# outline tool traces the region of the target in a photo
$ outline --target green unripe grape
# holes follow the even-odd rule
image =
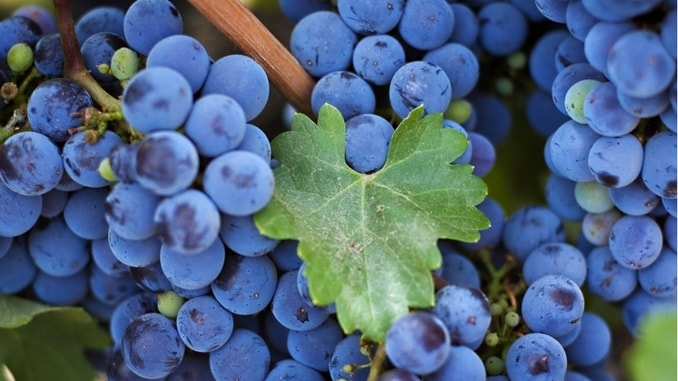
[[[17,43],[11,47],[8,53],[7,60],[8,66],[13,72],[20,73],[24,72],[29,69],[33,65],[34,59],[34,54],[32,48],[28,44],[24,43]]]
[[[504,312],[504,306],[503,306],[499,303],[492,303],[490,306],[491,315],[494,316],[498,316],[503,314]]]
[[[514,328],[515,327],[519,325],[520,321],[520,316],[518,313],[511,311],[506,314],[504,319],[506,324],[510,327]]]
[[[444,117],[455,122],[460,124],[464,123],[468,121],[473,111],[473,107],[471,103],[464,99],[457,99],[452,101],[444,113]]]
[[[98,171],[101,176],[106,180],[110,182],[114,182],[117,181],[117,178],[111,167],[110,159],[107,157],[101,161],[98,167]]]
[[[110,70],[113,76],[122,81],[132,78],[139,70],[139,57],[135,51],[126,47],[124,47],[115,51],[111,59]]]
[[[507,62],[508,66],[512,69],[517,70],[523,69],[526,65],[527,64],[527,60],[526,55],[522,52],[517,52],[512,54],[507,57]]]
[[[614,205],[609,195],[609,189],[596,181],[592,181],[588,182],[578,182],[575,186],[575,198],[579,206],[586,211],[590,213],[603,213],[608,211],[613,208]]]
[[[500,358],[496,356],[489,356],[485,361],[485,367],[488,374],[492,376],[501,374],[504,370],[504,361]]]
[[[511,79],[504,77],[500,77],[502,78],[498,78],[495,84],[496,89],[499,94],[503,96],[508,96],[512,94],[514,90],[514,85],[512,80]]]
[[[584,79],[573,84],[566,93],[565,98],[565,109],[569,117],[577,123],[586,124],[586,120],[584,116],[584,111],[583,111],[585,99],[589,92],[602,82],[591,79]]]
[[[170,318],[174,319],[177,315],[180,308],[186,300],[173,291],[166,291],[157,295],[158,303],[158,311],[162,314]]]
[[[496,346],[499,342],[499,337],[497,333],[495,332],[489,332],[485,337],[485,344],[490,347],[492,347]]]

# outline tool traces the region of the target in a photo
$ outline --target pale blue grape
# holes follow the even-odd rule
[[[639,178],[632,183],[623,187],[617,188],[610,188],[609,191],[610,198],[616,208],[625,214],[638,216],[647,214],[651,212],[661,203],[660,198],[648,189]]]
[[[481,358],[471,349],[465,346],[453,346],[450,347],[449,354],[445,362],[440,369],[433,373],[424,377],[426,381],[485,381],[485,367]]]
[[[563,242],[549,243],[540,246],[531,252],[527,257],[523,264],[522,270],[524,279],[528,286],[543,276],[553,274],[566,276],[574,282],[580,287],[583,285],[586,279],[587,269],[586,259],[583,253],[574,246]]]
[[[676,290],[677,278],[676,271],[677,267],[676,252],[667,247],[664,247],[655,261],[649,266],[638,271],[638,281],[641,288],[651,295],[662,298],[671,297],[676,295]]]
[[[443,69],[436,65],[425,61],[412,61],[402,66],[395,74],[389,86],[389,98],[391,106],[398,116],[402,118],[406,117],[411,110],[423,104],[426,113],[444,112],[447,108],[451,100],[452,91],[450,81]]]
[[[558,242],[565,242],[565,236],[564,225],[556,214],[547,207],[533,205],[522,207],[509,216],[505,223],[502,238],[504,246],[518,259],[522,261],[535,249],[545,243]]]
[[[279,241],[262,235],[256,226],[252,215],[242,216],[233,216],[221,213],[221,226],[219,232],[219,236],[227,247],[240,255],[253,257],[257,256],[261,256],[271,252],[275,248]]]
[[[607,73],[607,64],[609,52],[611,48],[618,39],[625,34],[635,30],[633,23],[627,21],[623,22],[615,22],[599,21],[593,25],[587,34],[584,40],[584,44],[585,54],[589,64],[601,73]],[[583,3],[586,8],[587,1]]]
[[[275,293],[278,277],[274,263],[267,256],[247,257],[229,252],[220,273],[211,285],[211,290],[217,301],[229,311],[238,315],[251,315],[262,311],[271,301]]]
[[[444,322],[433,313],[421,311],[413,311],[395,320],[388,329],[385,340],[385,350],[389,360],[397,368],[404,369],[417,374],[429,374],[441,368],[449,356],[450,348],[450,334]]]
[[[306,303],[300,294],[297,285],[297,270],[282,273],[278,280],[278,285],[271,301],[273,314],[282,325],[292,330],[303,331],[312,329],[318,327],[328,319],[330,313],[321,307],[311,306]]]
[[[339,341],[343,339],[344,335],[342,329],[334,318],[328,318],[323,324],[313,329],[305,331],[300,331],[290,330],[287,336],[286,346],[291,358],[303,365],[315,370],[322,372],[329,371],[329,363],[331,355]]]
[[[232,333],[231,337],[223,346],[209,354],[209,363],[212,374],[216,380],[237,380],[260,381],[264,380],[269,370],[271,358],[270,350],[265,342],[258,334],[246,329],[235,329]]]
[[[46,135],[55,142],[65,142],[70,136],[69,129],[83,125],[83,120],[79,113],[89,107],[93,106],[93,101],[87,91],[75,82],[64,78],[54,78],[40,83],[30,95],[27,106],[29,122],[33,131]]]
[[[371,86],[362,78],[353,72],[347,71],[335,71],[327,74],[318,80],[313,89],[311,95],[311,106],[315,115],[318,115],[321,107],[328,102],[339,110],[345,120],[347,120],[358,115],[375,112],[376,100],[374,92]]]
[[[406,61],[405,52],[400,42],[395,38],[389,35],[381,34],[380,35],[368,36],[361,39],[356,45],[353,52],[352,62],[355,72],[367,82],[376,85],[385,85],[389,83],[394,74]]]
[[[360,334],[352,334],[347,336],[338,343],[335,348],[330,359],[329,366],[329,373],[332,380],[335,381],[343,380],[350,381],[366,381],[369,372],[369,368],[362,368],[356,369],[358,366],[369,363],[369,359],[361,350],[361,341]]]
[[[112,276],[121,276],[129,271],[129,267],[118,260],[114,255],[110,248],[107,237],[106,237],[91,241],[91,247],[90,251],[92,260],[98,269],[107,275]]]
[[[433,313],[441,319],[449,331],[451,343],[454,345],[463,345],[468,346],[485,336],[490,325],[491,317],[489,302],[486,296],[480,289],[452,284],[444,287],[436,293],[436,303],[433,309]]]
[[[560,43],[570,36],[567,31],[560,29],[554,29],[539,36],[529,54],[529,63],[528,68],[530,75],[534,82],[540,90],[550,93],[554,80],[558,74],[558,71],[554,59],[559,47]]]
[[[109,182],[102,177],[98,170],[100,164],[103,159],[108,157],[114,146],[120,143],[123,140],[114,132],[108,130],[101,135],[97,137],[94,143],[89,140],[87,131],[83,131],[76,133],[68,138],[62,149],[62,153],[65,170],[72,179],[77,183],[87,187],[98,188],[102,188],[108,186]]]
[[[494,2],[485,6],[478,11],[477,16],[480,23],[480,28],[478,40],[483,49],[494,56],[506,56],[518,50],[524,42],[527,36],[527,22],[524,15],[514,6],[510,3],[498,2]]]
[[[164,38],[156,43],[149,52],[146,61],[146,67],[150,67],[161,66],[173,69],[180,73],[189,83],[194,93],[198,92],[206,80],[210,67],[210,58],[205,48],[201,42],[190,36],[180,34],[176,34]],[[177,57],[178,51],[181,54],[181,58]]]
[[[206,353],[212,352],[225,344],[231,336],[233,329],[233,318],[230,312],[226,310],[211,296],[200,296],[188,300],[179,308],[176,320],[177,330],[180,337],[187,347],[197,352]]]
[[[420,50],[429,50],[434,49],[444,44],[449,39],[453,32],[455,19],[454,14],[448,4],[443,0],[408,0],[405,5],[398,27],[398,31],[403,40],[408,44],[413,47]]]
[[[127,240],[141,240],[150,238],[158,231],[154,221],[154,214],[157,206],[161,200],[160,196],[156,195],[138,184],[132,184],[116,183],[106,198],[105,205],[105,216],[110,230],[120,237]]]
[[[143,55],[148,55],[153,46],[165,37],[182,33],[183,29],[183,19],[173,3],[168,0],[136,0],[126,11],[123,22],[123,30],[125,39],[131,48]]]
[[[385,119],[379,115],[371,114],[362,114],[353,117],[346,122],[346,151],[345,155],[347,164],[360,173],[368,173],[376,171],[382,167],[386,161],[391,139],[394,131],[393,126]]]
[[[589,92],[584,100],[583,112],[586,124],[594,131],[601,135],[611,137],[619,137],[628,134],[634,130],[641,119],[635,115],[627,113],[619,102],[618,94],[619,92],[613,83],[609,82],[604,82]]]
[[[106,220],[105,213],[105,200],[110,191],[104,188],[84,188],[71,193],[63,212],[63,217],[66,224],[73,233],[84,239],[93,240],[101,239],[107,237],[109,227]]]
[[[90,266],[88,281],[90,295],[96,300],[106,305],[113,306],[118,304],[128,297],[139,292],[139,287],[127,271],[121,275],[108,275],[95,266]]]
[[[451,100],[460,99],[470,94],[472,90],[476,87],[480,74],[479,62],[475,54],[467,47],[458,43],[447,43],[437,48],[429,51],[424,55],[423,60],[437,65],[443,69],[449,80],[451,85]]]
[[[12,191],[25,196],[36,196],[45,194],[56,187],[62,177],[64,170],[59,148],[45,135],[31,131],[16,133],[5,140],[0,148],[0,181]]]
[[[553,134],[550,138],[548,144],[550,159],[554,167],[554,173],[569,180],[579,182],[591,181],[595,179],[589,168],[588,159],[591,148],[600,136],[586,125],[583,125],[570,120],[561,125]]]
[[[569,221],[579,221],[585,217],[586,211],[581,208],[574,197],[576,182],[567,179],[551,173],[546,181],[545,190],[545,195],[547,203],[552,211],[556,213],[561,219]]]
[[[43,272],[50,275],[60,277],[71,276],[85,269],[90,260],[89,245],[89,241],[74,234],[68,227],[62,217],[58,217],[37,226],[31,230],[28,239],[28,246],[29,252],[37,267]]]
[[[589,12],[581,0],[572,0],[567,6],[565,17],[565,22],[568,30],[574,38],[580,41],[584,41],[589,31],[598,20],[598,19]]]
[[[584,296],[578,285],[566,276],[551,274],[537,279],[529,286],[523,297],[522,304],[522,316],[529,328],[534,332],[538,332],[557,337],[564,335],[571,331],[581,318],[584,310]]]
[[[115,6],[100,6],[89,9],[77,19],[74,26],[77,39],[82,44],[91,36],[97,33],[105,32],[114,34],[123,39],[124,35],[124,23],[125,11]]]
[[[208,94],[196,100],[185,124],[185,133],[192,140],[200,154],[207,157],[214,157],[235,149],[243,140],[246,130],[245,114],[241,106],[232,98],[222,94]]]
[[[337,2],[337,9],[339,14],[348,27],[356,33],[363,35],[370,35],[387,33],[396,27],[399,23],[403,14],[405,6],[405,0],[390,1],[388,0],[343,0]]]
[[[650,266],[657,258],[661,251],[663,240],[663,235],[661,229],[655,220],[647,216],[627,216],[622,217],[614,223],[610,232],[609,239],[609,246],[612,254],[619,264],[630,269],[641,269]]]
[[[479,32],[480,24],[473,9],[467,5],[462,3],[450,3],[450,6],[454,15],[454,20],[455,20],[452,34],[447,42],[454,42],[469,47],[473,46],[476,42],[477,37]]]
[[[564,379],[567,368],[567,360],[565,351],[561,345],[551,336],[541,333],[530,333],[520,337],[510,345],[507,353],[505,362],[507,374],[511,380],[526,380],[528,379],[537,381],[558,380]]]
[[[641,173],[641,178],[650,191],[663,198],[671,199],[675,199],[677,195],[677,169],[675,158],[677,154],[676,148],[677,144],[676,133],[669,131],[664,131],[653,136],[645,143],[643,165]]]
[[[210,285],[219,275],[225,262],[226,252],[225,248],[222,242],[217,239],[212,244],[202,251],[195,253],[189,255],[175,251],[163,244],[160,251],[160,261],[163,272],[169,281],[174,285],[184,289],[193,290],[199,289]]]

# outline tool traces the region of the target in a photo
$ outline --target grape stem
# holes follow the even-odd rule
[[[381,373],[386,358],[385,343],[379,343],[375,354],[371,361],[370,366],[370,370],[366,381],[376,381]]]
[[[58,28],[61,38],[61,42],[64,55],[64,77],[74,81],[84,88],[101,108],[106,111],[116,111],[120,110],[120,101],[109,94],[99,85],[84,66],[79,43],[75,33],[72,15],[72,7],[71,0],[53,0]]]
[[[310,97],[315,82],[299,63],[289,52],[250,10],[238,0],[188,0],[189,3],[205,17],[243,52],[257,61],[265,70],[274,86],[279,90],[298,112],[311,116]]]

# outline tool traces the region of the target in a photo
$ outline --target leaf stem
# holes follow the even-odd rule
[[[87,90],[97,104],[105,111],[115,111],[120,110],[120,101],[109,94],[101,87],[91,75],[84,65],[79,43],[75,33],[72,15],[72,7],[71,0],[53,0],[54,4],[58,29],[61,36],[61,42],[64,55],[64,77],[74,81]]]
[[[273,84],[295,108],[299,112],[313,116],[310,105],[310,96],[315,82],[299,63],[252,12],[238,0],[187,0],[191,5],[202,14],[242,51],[256,60],[264,68]]]
[[[379,343],[375,354],[371,361],[369,374],[368,375],[367,381],[377,381],[378,378],[382,371],[383,365],[386,359],[385,343]]]

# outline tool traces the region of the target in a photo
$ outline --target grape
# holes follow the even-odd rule
[[[53,189],[42,195],[42,207],[40,215],[44,217],[51,218],[55,217],[63,212],[67,201],[69,196],[69,192],[62,191],[57,189]]]
[[[434,372],[444,364],[449,354],[450,348],[450,335],[445,324],[435,315],[428,312],[414,311],[395,320],[388,329],[385,340],[385,348],[387,357],[395,367],[404,369],[417,374],[425,374]]]
[[[297,254],[298,240],[281,240],[269,255],[271,259],[280,272],[285,272],[299,269],[303,262]]]
[[[330,359],[329,366],[329,373],[332,380],[335,381],[343,380],[350,381],[366,381],[369,371],[367,367],[357,368],[369,363],[369,359],[361,350],[361,339],[359,334],[351,334],[342,339],[336,346]]]
[[[468,96],[476,86],[480,74],[479,63],[477,57],[470,49],[463,45],[458,43],[448,43],[429,51],[424,55],[423,60],[439,66],[446,73],[451,85],[451,100],[458,99]]]
[[[461,3],[450,3],[450,6],[454,15],[454,20],[453,31],[448,41],[451,42],[458,43],[467,47],[471,47],[475,44],[479,32],[480,24],[475,13],[468,5]]]
[[[551,173],[548,178],[545,186],[546,200],[551,210],[557,214],[561,219],[571,221],[579,221],[583,219],[587,212],[579,206],[575,197],[575,187],[577,183],[567,179]]]
[[[661,25],[660,33],[660,37],[664,47],[669,54],[675,59],[677,55],[676,52],[677,39],[676,35],[677,27],[677,12],[675,8],[674,8],[667,12],[663,21]],[[675,80],[674,85],[675,87]]]
[[[244,151],[230,151],[211,160],[204,171],[203,183],[204,191],[215,203],[221,212],[237,216],[244,216],[253,214],[261,209],[266,205],[273,195],[274,183],[273,172],[267,161],[252,152]]]
[[[108,381],[146,381],[151,379],[141,377],[131,371],[123,358],[121,349],[117,347],[113,352],[106,368],[106,377]],[[165,377],[154,379],[158,381],[165,380]]]
[[[509,348],[506,357],[506,370],[510,379],[515,380],[560,380],[564,378],[567,368],[567,360],[565,351],[561,345],[552,337],[542,333],[529,333],[515,340]]]
[[[54,15],[47,9],[39,5],[23,5],[15,10],[12,14],[12,16],[23,16],[29,18],[39,25],[44,35],[45,34],[57,33],[57,24]]]
[[[676,217],[676,211],[677,203],[675,198],[671,199],[667,198],[661,198],[663,208],[664,208],[666,212],[668,212],[671,216]]]
[[[600,136],[587,126],[569,120],[563,124],[553,133],[548,143],[550,158],[556,174],[572,181],[581,182],[591,181],[595,179],[589,168],[588,159],[591,148]]]
[[[646,13],[651,10],[663,0],[645,0],[641,1],[633,0],[623,0],[619,1],[615,0],[601,0],[599,6],[609,11],[611,13],[607,16],[624,19],[629,19]]]
[[[290,330],[305,331],[318,327],[329,317],[329,313],[321,307],[308,305],[300,295],[297,285],[297,275],[298,269],[281,274],[278,280],[278,285],[271,301],[273,314],[278,322]]]
[[[127,326],[137,317],[147,313],[156,312],[156,295],[146,292],[140,292],[132,295],[126,298],[116,305],[110,317],[109,330],[111,337],[116,345],[120,344]]]
[[[3,36],[0,40],[0,61],[6,61],[7,55],[12,46],[18,43],[26,43],[33,48],[44,32],[37,23],[28,17],[17,15],[18,16],[13,16],[0,21],[0,36]]]
[[[343,21],[339,15],[330,11],[317,11],[309,14],[296,23],[290,35],[290,52],[301,64],[308,73],[315,77],[321,77],[332,72],[344,70],[350,66],[352,58],[353,49],[357,42],[357,36]]]
[[[212,244],[202,251],[195,253],[189,255],[175,251],[163,244],[160,251],[160,261],[163,272],[172,284],[185,289],[193,290],[208,286],[218,277],[225,262],[225,248],[223,244],[220,240],[216,239]]]
[[[276,381],[280,380],[293,381],[323,381],[324,379],[320,373],[292,359],[283,359],[274,364],[274,365],[267,375],[264,381]]]
[[[139,291],[138,286],[131,277],[128,272],[121,275],[113,276],[106,274],[95,266],[90,266],[89,277],[88,279],[90,292],[95,299],[107,305],[114,306],[118,304],[123,300]]]
[[[613,204],[610,198],[609,192],[609,188],[595,181],[591,181],[589,182],[580,182],[576,183],[574,191],[575,198],[579,206],[587,212],[590,213],[603,213],[613,208]]]
[[[677,245],[677,231],[676,226],[677,222],[675,216],[670,216],[665,219],[663,230],[664,236],[666,243],[672,250],[676,251]]]
[[[85,66],[90,72],[95,79],[101,83],[109,83],[117,80],[109,73],[102,72],[99,68],[101,64],[109,65],[113,55],[117,50],[126,46],[125,42],[122,38],[115,34],[106,32],[99,32],[88,37],[81,45],[81,50],[83,57],[83,62]]]
[[[227,310],[237,315],[251,315],[262,311],[271,301],[275,293],[278,277],[275,266],[268,256],[248,257],[229,252],[220,273],[210,286],[216,300]]]
[[[134,373],[145,378],[162,378],[173,372],[179,365],[185,353],[185,347],[177,332],[175,322],[162,315],[154,312],[144,314],[134,318],[126,328],[121,342],[122,356],[128,368]]]
[[[608,187],[617,188],[624,187],[630,184],[640,175],[643,162],[643,147],[639,140],[633,135],[628,134],[618,137],[608,137],[604,136],[597,139],[591,147],[588,157],[589,168],[595,177],[596,181]]]
[[[413,61],[404,65],[396,71],[389,86],[389,98],[391,106],[397,115],[402,118],[406,117],[411,110],[423,104],[426,113],[444,112],[447,108],[451,100],[452,89],[449,79],[442,68],[434,64],[423,61]]]
[[[591,79],[584,79],[573,84],[567,91],[564,98],[566,112],[571,119],[578,123],[585,124],[587,121],[584,115],[584,104],[588,94],[602,82]]]
[[[601,73],[607,74],[607,65],[609,52],[611,48],[618,39],[625,34],[635,30],[635,26],[629,22],[611,22],[601,21],[596,23],[591,27],[584,40],[584,48],[586,57],[589,64]],[[588,1],[583,1],[585,8]]]
[[[536,89],[527,98],[525,104],[525,111],[530,127],[542,137],[547,138],[561,125],[568,120],[568,117],[560,112],[555,106],[549,94],[550,90],[545,91]]]
[[[565,22],[568,30],[572,36],[578,40],[583,42],[591,28],[595,25],[598,19],[589,12],[581,0],[572,0],[567,6],[565,17]]]
[[[106,131],[93,142],[87,131],[81,131],[69,137],[63,147],[63,161],[65,170],[74,181],[86,187],[97,188],[105,187],[110,184],[101,176],[98,170],[100,162],[109,155],[114,146],[121,142],[121,138],[112,131]]]
[[[502,238],[504,246],[518,259],[522,261],[528,256],[530,252],[543,244],[553,242],[563,242],[565,239],[565,233],[563,224],[555,213],[546,207],[538,206],[527,206],[519,209],[510,216],[505,223]]]
[[[565,347],[568,363],[577,366],[591,366],[605,359],[611,348],[611,332],[606,322],[599,316],[590,312],[585,312],[582,317],[581,324],[582,328],[580,333],[572,343]]]
[[[556,106],[562,113],[567,114],[565,106],[565,98],[568,90],[576,83],[582,80],[589,79],[601,82],[606,81],[603,75],[589,64],[587,63],[577,63],[566,67],[557,74],[553,80],[551,88],[551,92],[554,103]]]
[[[440,269],[440,277],[444,279],[447,283],[467,287],[480,288],[480,276],[472,261],[457,252],[455,248],[451,245],[450,241],[446,241],[438,240],[438,246],[442,254],[442,265]]]
[[[387,0],[343,0],[337,2],[337,9],[339,14],[346,25],[356,33],[363,35],[383,34],[388,32],[397,26],[404,12],[405,4],[405,0],[398,0],[394,2]]]
[[[654,262],[649,266],[638,271],[638,281],[641,288],[651,295],[658,297],[671,297],[676,295],[676,282],[677,278],[676,273],[677,264],[676,257],[676,252],[666,247],[661,250],[660,254]]]
[[[470,143],[469,135],[465,128],[458,123],[452,120],[448,119],[443,119],[443,128],[451,128],[460,133],[466,138],[466,148],[464,152],[458,157],[452,163],[459,164],[469,164],[472,156],[472,146]],[[455,101],[453,101],[450,107],[452,108]],[[468,108],[472,108],[470,104]]]
[[[582,373],[575,371],[571,370],[567,370],[567,371],[565,375],[564,381],[591,381],[591,379]]]
[[[87,270],[85,269],[68,276],[53,276],[39,270],[32,282],[32,289],[36,296],[37,300],[47,304],[59,306],[74,306],[82,301],[86,296],[88,288],[88,279]]]
[[[619,264],[630,269],[639,269],[646,268],[654,262],[661,252],[663,237],[661,229],[655,220],[647,216],[627,216],[622,217],[615,222],[610,232],[609,239],[609,246],[612,254]]]
[[[211,296],[200,296],[189,300],[180,307],[176,318],[177,330],[179,335],[186,346],[194,351],[206,353],[211,352],[219,348],[227,342],[233,331],[233,318],[230,312],[226,310]]]
[[[7,254],[12,245],[13,241],[13,237],[4,237],[0,236],[0,258],[1,258]]]
[[[221,224],[220,214],[217,208],[206,194],[194,189],[189,189],[163,199],[157,206],[154,216],[154,220],[157,229],[157,233],[165,247],[182,254],[197,254],[207,249],[217,240]]]
[[[480,25],[478,40],[483,49],[494,56],[506,56],[518,50],[523,44],[527,36],[527,21],[521,12],[510,3],[494,2],[484,6],[478,11],[477,15]],[[537,0],[537,4],[539,7],[539,0]]]
[[[186,352],[180,364],[164,381],[215,381],[211,373],[209,366],[209,359],[208,355],[191,352]]]
[[[114,52],[111,58],[110,67],[111,74],[121,81],[126,81],[133,77],[139,70],[139,57],[137,53],[126,47],[122,47]]]
[[[254,223],[253,215],[241,216],[232,216],[225,214],[221,214],[221,226],[219,235],[227,247],[240,255],[247,256],[260,256],[270,252],[278,245],[278,240],[272,239],[261,234]]]
[[[570,35],[565,30],[559,29],[555,29],[540,36],[533,47],[530,52],[528,69],[531,77],[538,88],[543,91],[550,93],[554,80],[558,74],[558,71],[553,57],[557,53],[559,45]]]
[[[40,83],[30,95],[27,106],[29,123],[34,131],[46,135],[55,142],[65,142],[69,137],[69,129],[81,126],[83,122],[78,113],[93,105],[92,99],[84,88],[72,81],[64,78],[55,78]]]
[[[78,41],[82,44],[91,36],[97,33],[105,32],[113,34],[124,39],[124,23],[125,11],[115,6],[98,6],[87,11],[75,22],[75,31]]]
[[[355,73],[348,71],[335,71],[327,74],[318,80],[313,89],[311,95],[311,106],[315,115],[318,115],[320,109],[325,103],[329,103],[338,109],[341,113],[344,119],[347,120],[358,115],[372,113],[375,111],[375,107],[376,101],[374,92],[368,83]]]
[[[453,285],[448,285],[440,289],[436,294],[436,303],[432,311],[443,321],[449,332],[452,345],[463,345],[468,346],[480,339],[481,340],[485,337],[491,321],[490,306],[487,298],[480,289],[465,286]]]
[[[609,195],[616,208],[625,214],[638,216],[648,214],[660,204],[660,198],[649,190],[640,179],[636,179],[633,183],[620,188],[613,188],[609,189]]]
[[[9,237],[13,237],[18,236],[29,231],[37,221],[40,216],[42,205],[42,196],[25,196],[14,192],[5,186],[3,182],[0,182],[0,236]]]
[[[30,254],[36,265],[41,271],[53,276],[61,277],[66,276],[70,276],[79,272],[85,268],[90,259],[88,241],[74,234],[68,227],[64,221],[61,216],[39,224],[33,228],[29,234],[28,247]]]
[[[262,157],[265,161],[270,162],[271,158],[271,144],[265,132],[254,124],[246,123],[245,133],[242,140],[235,150],[243,150],[252,152]]]
[[[663,198],[675,199],[677,194],[677,189],[676,162],[672,159],[676,157],[676,144],[677,140],[675,132],[665,131],[655,135],[648,140],[644,148],[644,157],[641,175],[643,181],[650,191]]]
[[[235,149],[243,140],[247,129],[244,111],[240,105],[232,98],[222,94],[208,94],[196,100],[185,124],[185,133],[195,145],[200,155],[208,157],[214,157]]]
[[[245,329],[235,329],[232,333],[231,337],[223,346],[209,354],[209,361],[212,374],[216,380],[240,380],[263,381],[268,372],[270,364],[270,352],[266,344],[260,336],[253,332]]]
[[[84,188],[71,193],[63,212],[63,217],[66,224],[73,233],[82,238],[90,240],[95,240],[107,237],[109,227],[106,222],[104,209],[105,201],[109,191],[103,188]]]
[[[586,258],[580,250],[570,244],[562,242],[556,243],[549,243],[539,246],[529,254],[523,264],[522,270],[524,279],[528,286],[543,276],[552,274],[562,275],[567,277],[581,287],[586,279],[587,269]]]
[[[292,22],[297,23],[304,17],[311,13],[318,11],[330,11],[332,8],[332,3],[328,0],[279,0],[278,4],[283,15]]]
[[[181,33],[183,29],[183,21],[181,15],[173,4],[167,0],[136,0],[127,10],[124,17],[123,24],[124,37],[131,48],[143,55],[148,55],[153,46],[165,37]]]
[[[270,349],[282,358],[289,358],[290,356],[287,345],[287,338],[291,330],[283,326],[278,322],[270,309],[264,310],[264,318],[262,330],[264,339],[269,345]],[[258,325],[254,328],[259,329]],[[274,354],[273,358],[276,358]]]
[[[554,22],[562,24],[566,22],[566,11],[568,5],[566,1],[556,0],[535,0],[535,4],[536,6],[544,17]]]
[[[669,106],[670,97],[664,92],[658,94],[652,97],[634,97],[622,92],[617,89],[617,100],[621,108],[628,113],[638,118],[647,118],[659,115],[666,110]],[[675,87],[669,94],[675,93]]]
[[[34,53],[34,65],[44,76],[55,77],[63,75],[64,60],[64,55],[61,44],[61,38],[58,33],[46,34],[37,42]]]
[[[143,133],[148,133],[159,130],[171,130],[176,129],[182,125],[188,116],[193,104],[193,92],[187,79],[175,70],[162,66],[155,66],[139,71],[127,84],[122,95],[122,111],[125,118],[133,127]],[[158,3],[162,3],[166,0],[162,0]],[[145,0],[136,0],[140,2]]]
[[[382,167],[386,161],[390,141],[394,131],[393,127],[387,120],[380,116],[373,114],[361,114],[353,117],[346,122],[346,153],[345,153],[347,164],[360,173],[368,173],[376,171]]]
[[[631,334],[636,337],[638,336],[640,323],[644,319],[650,314],[669,314],[675,312],[676,306],[676,301],[674,297],[664,298],[660,298],[650,295],[641,288],[637,288],[635,292],[628,297],[624,299],[622,306],[622,316],[624,324]]]
[[[319,326],[311,330],[301,331],[290,330],[287,336],[286,346],[290,356],[300,364],[321,372],[326,372],[329,370],[328,366],[331,355],[335,347],[344,336],[340,326],[334,318],[329,318]]]
[[[501,205],[494,199],[490,197],[486,197],[477,207],[490,221],[491,226],[487,229],[480,231],[480,239],[475,243],[461,243],[460,246],[467,251],[476,251],[485,248],[498,246],[501,241],[505,218],[505,213]]]
[[[555,59],[555,64],[558,72],[566,67],[576,63],[587,63],[584,48],[584,43],[572,36],[568,36],[559,43]]]
[[[546,20],[542,13],[539,10],[533,0],[512,0],[509,2],[518,9],[524,14],[528,21],[533,22],[541,22]]]
[[[33,64],[34,56],[32,48],[28,44],[24,43],[18,43],[11,47],[8,53],[7,60],[8,65],[13,72],[18,73],[22,73],[29,69]]]
[[[58,147],[46,136],[36,132],[28,131],[15,134],[8,138],[0,147],[0,180],[12,191],[25,196],[35,196],[44,194],[56,187],[63,174],[63,164]]]
[[[11,245],[5,253],[0,258],[0,266],[3,270],[3,274],[0,278],[0,293],[10,295],[15,294],[29,286],[33,281],[38,271],[29,255],[25,240],[17,238],[10,241]]]
[[[160,202],[160,197],[137,184],[132,184],[116,183],[108,195],[105,202],[105,216],[109,226],[109,230],[115,233],[115,235],[127,240],[143,240],[152,237],[157,231],[154,221],[154,214],[157,206]]]
[[[146,62],[146,67],[154,67],[158,66],[167,67],[176,70],[188,81],[193,92],[197,93],[204,83],[210,69],[210,57],[202,44],[194,38],[186,35],[176,34],[164,38],[156,43],[149,52]],[[182,53],[181,59],[177,59],[177,51]]]
[[[140,287],[145,290],[157,293],[173,290],[171,282],[167,278],[162,271],[161,262],[158,260],[148,265],[136,267],[129,267],[129,271],[131,276]],[[158,240],[158,248],[160,244]]]
[[[188,289],[180,287],[176,285],[172,284],[170,289],[180,297],[184,299],[191,299],[197,297],[208,295],[210,290],[209,286],[202,287],[197,289]],[[234,315],[235,320],[237,316]]]
[[[447,359],[441,368],[432,374],[426,376],[425,381],[481,381],[485,380],[485,367],[481,358],[471,349],[465,346],[456,346],[452,345],[450,349]]]
[[[421,381],[421,378],[412,373],[402,369],[392,369],[384,372],[380,375],[377,381]]]
[[[318,305],[314,303],[313,299],[310,294],[309,284],[307,276],[305,275],[305,271],[307,266],[307,262],[303,262],[301,266],[298,268],[297,275],[297,288],[303,300],[310,306],[318,306]],[[330,304],[325,306],[320,306],[324,310],[330,313],[336,313],[336,306],[334,302]]]
[[[398,31],[403,40],[412,47],[422,50],[429,50],[434,49],[444,44],[451,37],[454,27],[454,14],[448,4],[443,0],[408,0],[405,4],[401,19],[398,25]]]
[[[584,308],[584,297],[581,290],[577,284],[567,277],[562,275],[552,274],[543,276],[532,282],[523,296],[522,305],[522,312],[523,318],[532,331],[544,333],[555,337],[567,334],[580,321]]]
[[[355,72],[367,82],[376,85],[384,85],[388,84],[398,68],[405,64],[405,52],[400,42],[392,36],[381,34],[362,38],[356,45],[353,52],[352,62]]]

